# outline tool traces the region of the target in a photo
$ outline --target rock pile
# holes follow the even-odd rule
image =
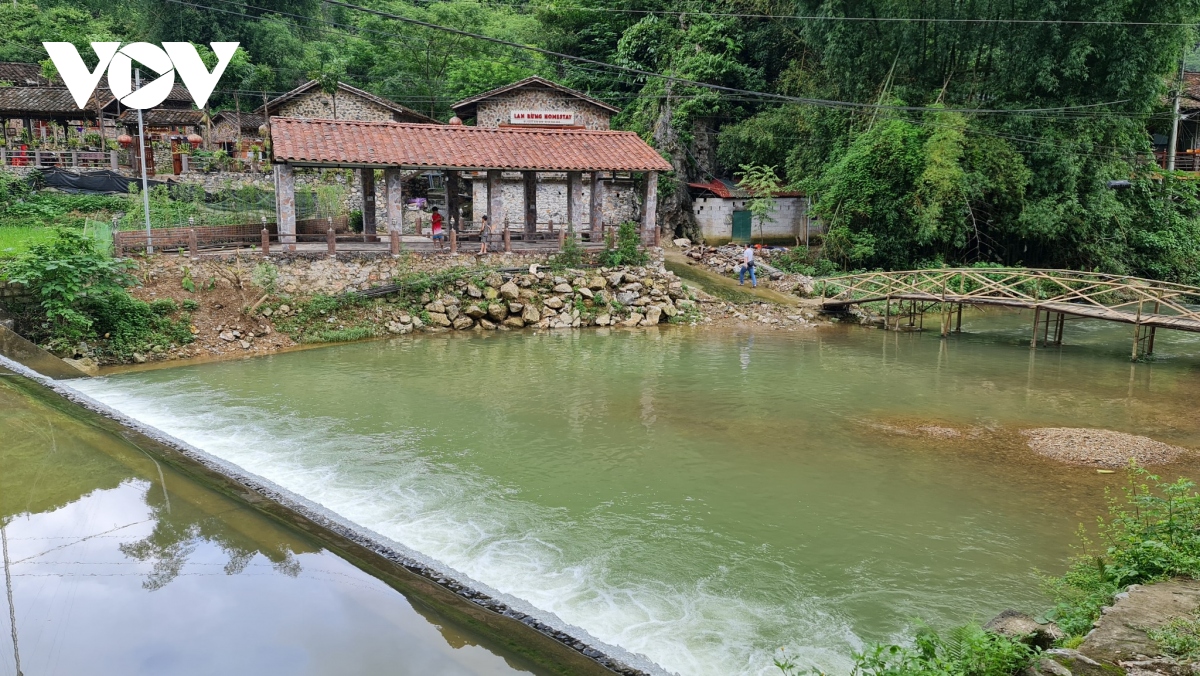
[[[521,272],[494,272],[478,283],[465,279],[458,279],[451,289],[436,294],[428,293],[421,297],[421,312],[402,312],[385,323],[388,333],[404,334],[417,330],[435,331],[499,330],[527,328],[558,329],[592,326],[651,326],[677,318],[696,320],[700,318],[694,294],[673,273],[654,267],[627,267],[587,270],[542,271],[536,264]]]
[[[756,274],[760,284],[764,284],[777,291],[807,295],[813,291],[813,278],[805,275],[784,272],[771,265],[772,257],[781,254],[784,250],[764,248],[756,252],[756,257],[758,269]],[[683,247],[684,255],[704,265],[714,272],[726,276],[736,276],[738,267],[743,263],[744,246],[729,244],[718,247],[699,245],[690,245]]]
[[[1070,464],[1119,469],[1127,466],[1132,459],[1142,466],[1167,464],[1176,460],[1189,450],[1143,437],[1108,430],[1084,428],[1039,428],[1021,431],[1028,439],[1028,446],[1038,454]]]

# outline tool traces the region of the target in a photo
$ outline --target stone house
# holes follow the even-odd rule
[[[258,108],[254,114],[267,117],[281,117],[311,119],[331,119],[361,121],[381,121],[440,124],[437,120],[392,101],[340,82],[335,93],[331,95],[322,91],[317,80],[311,80]]]
[[[809,199],[800,191],[780,191],[774,195],[775,208],[769,219],[761,220],[751,214],[747,207],[752,195],[729,180],[714,179],[705,183],[688,183],[693,200],[693,212],[703,240],[710,245],[720,245],[733,241],[788,245],[805,242],[807,237],[820,232],[820,224],[809,218]]]
[[[265,119],[261,114],[244,112],[240,113],[233,111],[223,111],[212,116],[212,141],[219,144],[233,144],[240,138],[244,142],[261,144],[263,136],[259,129],[265,124]]]
[[[479,127],[499,128],[504,127],[609,130],[611,118],[619,109],[584,93],[535,76],[459,101],[451,106],[457,117],[450,124],[465,120]],[[567,175],[558,173],[522,174],[518,172],[504,172],[500,186],[505,207],[501,219],[520,224],[526,217],[521,205],[535,204],[538,227],[547,230],[552,222],[559,228],[567,219]],[[619,172],[600,172],[599,180],[604,182],[602,222],[612,224],[638,219],[641,207],[632,176]],[[487,212],[487,184],[481,172],[475,172],[472,177],[472,219],[477,225],[479,215]],[[583,178],[584,222],[590,222],[591,188],[593,177],[587,173]]]

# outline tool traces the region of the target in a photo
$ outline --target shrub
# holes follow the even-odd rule
[[[182,308],[187,311],[193,311],[198,310],[200,306],[198,301],[191,299],[184,299],[181,304]]]
[[[1200,657],[1200,615],[1194,614],[1190,617],[1181,617],[1170,620],[1167,624],[1157,629],[1148,630],[1147,634],[1161,650],[1172,656],[1186,660],[1194,660]]]
[[[623,265],[644,265],[648,260],[648,256],[641,246],[641,238],[638,223],[631,221],[626,221],[619,226],[615,243],[610,240],[609,245],[601,256],[601,264],[612,268]]]
[[[34,245],[25,253],[2,264],[0,274],[12,281],[20,283],[30,290],[37,299],[48,323],[51,342],[72,343],[90,335],[94,320],[82,307],[84,301],[102,299],[115,294],[125,295],[124,288],[133,282],[128,273],[128,263],[109,259],[95,249],[93,241],[76,232],[59,228],[51,241]]]
[[[1049,615],[1070,635],[1083,635],[1100,615],[1100,608],[1110,603],[1114,595],[1129,585],[1156,581],[1176,576],[1200,577],[1200,495],[1195,490],[1195,483],[1183,477],[1170,484],[1138,467],[1130,466],[1128,483],[1119,496],[1110,496],[1107,521],[1099,520],[1099,537],[1107,546],[1100,550],[1081,530],[1081,550],[1063,576],[1047,580],[1047,586],[1057,603]]]
[[[262,262],[255,267],[251,275],[251,282],[255,285],[267,292],[274,292],[278,276],[278,268],[270,262]]]
[[[585,258],[585,252],[576,238],[573,224],[568,229],[561,252],[560,252],[550,259],[549,266],[553,269],[558,269],[573,268],[581,266],[584,262]]]
[[[894,645],[880,645],[856,656],[852,676],[1011,676],[1031,665],[1038,654],[1037,650],[1013,639],[989,632],[976,625],[965,625],[951,630],[943,636],[929,629],[923,629],[915,635],[913,647]],[[776,666],[787,676],[822,673],[811,669],[802,669],[789,659],[783,658],[776,661]]]

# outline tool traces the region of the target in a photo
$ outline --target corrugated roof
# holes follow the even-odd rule
[[[736,183],[727,179],[714,179],[708,182],[698,182],[688,183],[688,187],[709,192],[718,197],[726,199],[734,198],[747,199],[754,195]],[[805,197],[804,191],[781,190],[775,192],[771,197]]]
[[[437,120],[390,100],[344,83],[338,82],[339,91],[371,101],[409,119],[413,122],[424,122],[438,124]],[[259,114],[269,114],[277,110],[280,105],[298,96],[318,88],[320,83],[314,79],[268,102],[254,111]]]
[[[188,110],[164,108],[156,108],[143,111],[143,121],[146,126],[199,126],[203,124],[205,119],[205,112],[197,110]],[[137,110],[130,109],[123,112],[117,119],[122,123],[128,125],[136,125],[138,121]]]
[[[19,117],[49,117],[75,119],[91,119],[95,117],[95,105],[94,98],[90,101],[88,109],[79,109],[69,91],[64,87],[39,86],[35,87],[11,87],[0,87],[0,116]]]
[[[497,88],[463,100],[452,105],[451,109],[455,110],[471,108],[480,101],[518,89],[529,87],[539,87],[552,89],[587,102],[615,114],[621,111],[617,108],[577,90],[569,88],[549,80],[536,76],[532,76],[516,82]]]
[[[479,170],[488,169],[551,171],[669,171],[673,167],[634,132],[550,129],[486,128],[464,126],[298,119],[273,117],[271,121],[272,150],[275,161],[305,164]]]

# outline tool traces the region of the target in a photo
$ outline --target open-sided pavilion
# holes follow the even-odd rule
[[[446,178],[448,226],[460,229],[458,191],[461,172],[486,172],[488,220],[496,230],[506,227],[499,215],[506,211],[500,183],[504,172],[522,172],[528,184],[535,185],[537,172],[567,174],[567,224],[580,233],[589,232],[594,241],[601,236],[604,193],[601,172],[645,173],[642,224],[643,242],[654,236],[658,172],[672,170],[672,166],[634,132],[541,128],[499,128],[272,117],[270,127],[276,186],[278,232],[281,244],[295,243],[295,169],[302,167],[351,169],[360,171],[363,194],[363,230],[369,239],[377,233],[375,171],[382,170],[386,187],[385,224],[389,231],[401,231],[403,202],[401,172],[411,170],[443,172]],[[536,191],[525,190],[524,221],[513,237],[531,240],[537,237]],[[584,174],[591,180],[589,218],[584,222]]]

